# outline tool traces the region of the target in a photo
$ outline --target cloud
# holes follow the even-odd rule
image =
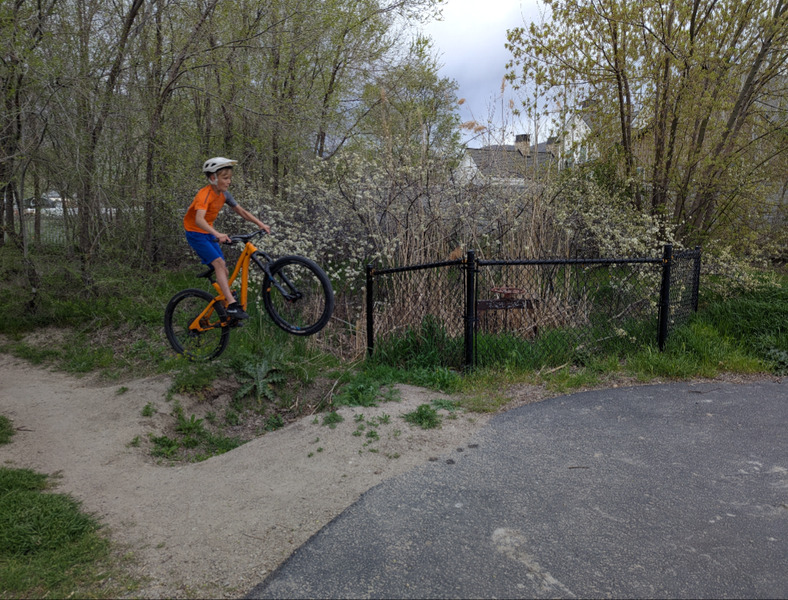
[[[443,10],[443,20],[426,25],[424,32],[432,38],[441,66],[441,74],[457,81],[459,87],[458,96],[467,100],[462,109],[464,120],[472,116],[481,121],[486,121],[491,109],[500,113],[500,95],[501,83],[506,71],[505,65],[511,56],[505,47],[507,30],[520,26],[538,16],[536,0],[448,0]],[[512,93],[505,93],[503,102],[507,103]]]

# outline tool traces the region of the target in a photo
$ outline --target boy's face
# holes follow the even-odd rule
[[[211,180],[212,185],[216,188],[216,191],[223,193],[229,189],[231,183],[232,177],[232,169],[226,168],[215,174],[215,178]]]

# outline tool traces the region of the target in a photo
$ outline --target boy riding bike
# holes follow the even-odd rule
[[[237,214],[270,234],[270,227],[239,205],[228,191],[232,178],[232,169],[237,161],[221,157],[215,157],[205,161],[202,169],[208,178],[209,184],[198,191],[183,220],[186,237],[189,244],[205,264],[214,267],[217,283],[228,304],[226,311],[228,316],[238,319],[247,319],[248,315],[234,297],[228,283],[228,271],[220,244],[230,242],[229,236],[214,229],[213,224],[225,202]]]

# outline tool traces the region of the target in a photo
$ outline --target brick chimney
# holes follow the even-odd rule
[[[517,134],[515,138],[515,148],[523,157],[527,157],[530,152],[530,134]]]

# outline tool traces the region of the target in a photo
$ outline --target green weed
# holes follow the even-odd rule
[[[179,450],[181,446],[178,440],[170,438],[165,435],[160,436],[154,436],[150,438],[153,445],[151,452],[151,456],[166,458],[171,458],[175,456]]]
[[[430,429],[439,427],[441,423],[441,419],[436,409],[427,404],[422,404],[414,411],[402,415],[407,422],[425,429]]]
[[[157,411],[156,407],[152,402],[148,402],[141,411],[141,416],[146,417],[152,417]]]
[[[344,422],[344,417],[335,411],[331,411],[323,417],[322,425],[327,426],[332,429],[334,429],[338,423]]]
[[[177,415],[178,421],[175,430],[185,436],[199,436],[205,434],[205,429],[203,423],[203,419],[195,417],[197,415],[192,414],[189,419],[183,418],[182,412]]]
[[[273,431],[282,428],[285,424],[284,419],[281,414],[273,414],[266,419],[264,427],[266,431]]]
[[[264,398],[272,402],[276,397],[272,386],[285,381],[285,377],[277,366],[270,365],[267,360],[253,361],[247,360],[237,364],[238,374],[243,382],[242,385],[235,394],[235,399],[242,399],[252,394],[259,405]]]

